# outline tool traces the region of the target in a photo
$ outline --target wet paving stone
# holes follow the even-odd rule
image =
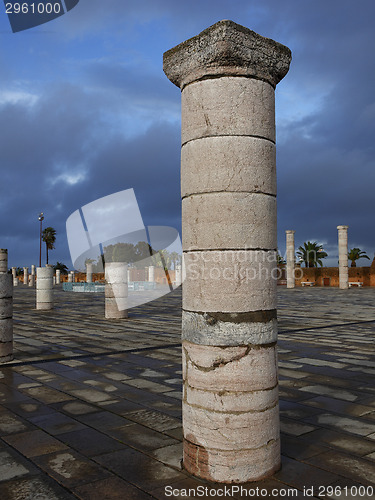
[[[93,413],[76,417],[79,421],[84,423],[89,426],[100,431],[103,430],[116,428],[124,426],[133,423],[125,418],[115,414],[109,411],[102,411],[97,413]]]
[[[35,427],[29,423],[25,420],[11,412],[4,409],[0,409],[0,437],[9,434],[13,434],[22,432],[33,429]]]
[[[355,455],[362,456],[375,452],[375,441],[360,437],[361,436],[350,435],[346,433],[341,433],[334,430],[321,428],[304,436],[303,437],[304,442],[308,441],[311,443],[317,443],[348,452]]]
[[[173,444],[177,444],[178,441],[166,435],[134,423],[132,423],[123,427],[114,429],[110,429],[106,431],[106,434],[120,441],[125,444],[135,448],[141,451],[148,451],[152,450]]]
[[[23,460],[16,456],[16,454],[4,449],[0,450],[0,481],[4,481],[11,480],[18,477],[28,475],[32,469],[36,469],[30,464],[30,466],[23,458]],[[2,486],[0,482],[0,488],[2,489]]]
[[[73,399],[73,397],[62,392],[53,389],[48,387],[32,387],[34,388],[24,389],[24,392],[33,398],[45,404],[49,404],[56,403]]]
[[[149,492],[161,485],[171,484],[186,477],[181,473],[157,461],[150,458],[135,450],[130,449],[112,453],[94,458],[97,462],[106,467],[130,483],[135,485],[147,492]]]
[[[34,417],[29,420],[36,426],[40,428],[52,435],[57,435],[68,432],[80,430],[86,428],[86,426],[79,422],[61,413],[56,412],[48,415],[38,417]]]
[[[30,431],[3,437],[3,440],[25,456],[29,458],[51,453],[61,450],[68,449],[64,444],[43,431],[39,430],[34,430]]]
[[[47,477],[30,477],[32,478],[27,478],[10,481],[0,484],[1,498],[3,500],[74,500],[76,497],[57,484],[51,479]]]
[[[104,304],[102,295],[66,293],[56,286],[56,309],[40,315],[34,309],[35,292],[16,288],[14,305],[15,361],[0,368],[0,500],[47,500],[78,498],[85,500],[165,498],[165,485],[219,486],[194,479],[179,468],[182,454],[181,389],[181,290],[132,310],[128,320],[109,322],[103,318]],[[375,289],[351,290],[349,295],[333,289],[279,289],[279,337],[281,433],[283,468],[270,479],[253,483],[249,487],[263,486],[270,493],[274,487],[280,494],[272,498],[286,498],[286,488],[298,488],[293,498],[303,498],[303,487],[310,485],[353,485],[374,481],[371,470],[375,462],[375,391],[374,350],[375,316],[372,312],[375,295]]]
[[[59,435],[59,439],[68,446],[74,449],[83,455],[88,457],[119,450],[127,448],[126,446],[118,441],[109,437],[102,433],[94,429],[87,428],[85,429]]]
[[[147,500],[151,500],[153,497],[125,481],[115,476],[112,476],[105,479],[81,486],[73,489],[74,493],[82,500]]]
[[[352,456],[352,455],[334,451],[329,451],[316,457],[312,457],[306,460],[310,464],[319,466],[321,468],[351,479],[358,481],[364,485],[368,485],[375,484],[375,469],[374,464],[366,460]]]
[[[360,420],[361,419],[348,418],[343,416],[327,413],[322,414],[313,416],[305,419],[306,422],[315,424],[324,427],[330,427],[342,430],[349,433],[364,436],[369,436],[375,429],[374,423],[368,422],[364,419]]]
[[[80,401],[71,401],[73,402],[58,404],[53,406],[53,408],[60,410],[65,413],[72,415],[78,415],[87,414],[100,411],[100,409],[96,407]]]
[[[283,457],[282,464],[282,469],[274,475],[275,478],[302,491],[304,487],[308,488],[322,486],[330,484],[339,478],[338,474],[335,474],[307,464],[289,458]],[[319,455],[315,458],[318,460],[321,455]]]
[[[109,472],[90,460],[87,459],[72,450],[70,450],[34,458],[33,461],[49,475],[55,479],[59,483],[68,488],[73,488],[79,485],[90,483],[110,476]]]
[[[133,421],[160,432],[171,429],[179,427],[181,425],[181,421],[159,412],[145,409],[144,409],[133,412],[127,413],[127,418]]]
[[[350,415],[356,417],[366,416],[364,417],[368,419],[368,414],[374,411],[373,407],[359,404],[350,403],[332,398],[321,396],[304,401],[304,404],[317,408],[321,408],[325,410],[332,411],[346,415]]]

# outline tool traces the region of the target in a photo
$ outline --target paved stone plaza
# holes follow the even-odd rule
[[[181,294],[179,290],[156,301],[130,310],[128,320],[104,320],[104,294],[63,292],[60,287],[55,287],[55,308],[51,311],[35,311],[35,289],[18,287],[14,291],[14,361],[0,368],[0,500],[104,499],[195,498],[166,496],[164,488],[169,485],[178,490],[215,485],[196,480],[181,469],[182,447],[181,408]],[[269,479],[246,487],[280,491],[280,495],[271,498],[306,498],[303,489],[314,487],[314,496],[319,498],[318,487],[375,485],[375,315],[374,311],[375,289],[349,289],[298,288],[290,290],[278,289],[280,405],[282,438],[282,470]],[[344,490],[341,495],[327,495],[326,498],[372,498],[368,495],[346,496]],[[299,494],[284,493],[290,488],[298,488]]]

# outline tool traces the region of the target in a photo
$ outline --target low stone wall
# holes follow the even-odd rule
[[[296,286],[302,286],[301,283],[305,281],[309,281],[314,282],[316,286],[324,286],[339,287],[339,267],[333,267],[305,268],[296,267]],[[349,282],[359,282],[363,283],[363,286],[375,286],[375,266],[374,263],[369,267],[349,267]]]

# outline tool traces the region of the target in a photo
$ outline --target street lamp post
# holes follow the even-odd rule
[[[38,219],[40,222],[40,243],[39,260],[39,267],[41,267],[41,261],[42,243],[42,221],[44,220],[44,216],[43,212],[41,212],[38,217]]]

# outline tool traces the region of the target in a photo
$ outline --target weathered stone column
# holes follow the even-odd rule
[[[58,268],[56,271],[56,284],[61,284],[61,272]]]
[[[105,278],[106,282],[105,287],[105,319],[123,319],[128,317],[128,305],[127,301],[128,295],[128,286],[127,277],[128,265],[122,262],[105,263]]]
[[[13,286],[18,286],[19,282],[18,278],[17,276],[13,278]]]
[[[31,265],[31,275],[35,276],[36,274],[36,267],[35,265]]]
[[[73,277],[71,273],[72,272],[69,272],[68,277],[68,282],[73,282]]]
[[[0,249],[0,273],[7,273],[8,271],[8,253],[7,249]],[[15,269],[16,268],[12,268],[12,275],[13,273],[13,269]]]
[[[54,272],[53,267],[48,266],[46,267],[38,267],[37,270],[36,295],[36,309],[41,310],[49,310],[53,309],[53,278]]]
[[[148,279],[149,282],[154,282],[155,280],[155,270],[154,266],[149,266]]]
[[[86,266],[86,282],[88,283],[92,283],[93,265],[92,263],[87,263]]]
[[[8,274],[8,254],[7,249],[0,249],[0,364],[13,360],[13,282],[13,278],[11,274]]]
[[[181,266],[179,265],[177,265],[175,271],[175,280],[176,286],[180,286],[182,282],[182,275]]]
[[[295,243],[294,238],[295,230],[286,230],[286,250],[287,272],[287,288],[295,288]]]
[[[184,465],[189,472],[205,479],[227,483],[253,481],[270,475],[280,468],[280,454],[276,342],[277,338],[276,305],[276,185],[274,91],[276,85],[287,73],[291,58],[290,49],[230,21],[221,21],[193,38],[164,53],[164,70],[169,79],[182,89],[182,143],[181,162],[183,251],[186,274],[183,290],[183,317],[182,321],[184,390],[183,397]]]
[[[28,267],[24,267],[23,269],[24,273],[23,282],[24,285],[28,286]]]
[[[337,226],[338,232],[339,261],[339,289],[348,289],[349,285],[348,284],[348,226],[341,225]]]
[[[28,286],[30,287],[34,287],[35,283],[35,275],[31,274],[29,275],[29,279]]]
[[[16,267],[12,267],[12,274],[14,280],[17,276],[16,271]]]

